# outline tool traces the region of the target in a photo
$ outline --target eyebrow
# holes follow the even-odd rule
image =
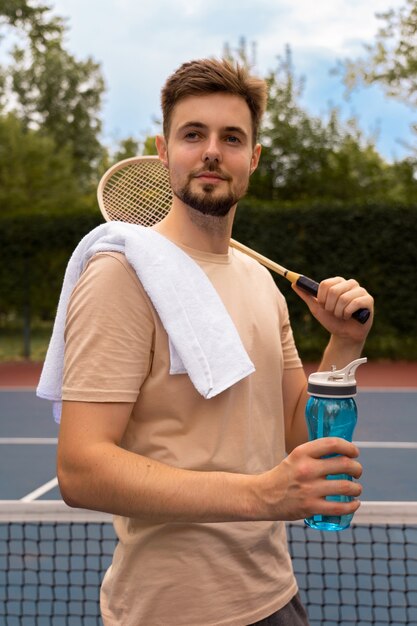
[[[182,125],[178,130],[178,132],[183,131],[188,128],[194,128],[207,129],[208,127],[207,125],[201,122],[195,121],[190,121]],[[227,126],[221,129],[224,132],[234,133],[238,133],[246,137],[248,136],[246,132],[243,128],[236,126]]]

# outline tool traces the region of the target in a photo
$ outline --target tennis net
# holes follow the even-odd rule
[[[351,528],[340,533],[318,532],[298,523],[288,523],[289,545],[302,598],[309,615],[311,626],[392,625],[417,626],[417,502],[364,502],[356,514]],[[110,563],[115,543],[115,537],[110,516],[90,511],[70,509],[61,501],[2,501],[0,505],[0,623],[6,626],[101,626],[99,606],[99,588],[105,572]]]

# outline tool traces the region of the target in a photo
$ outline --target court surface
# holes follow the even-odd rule
[[[361,451],[360,459],[364,469],[362,480],[363,490],[362,500],[373,501],[417,501],[417,388],[364,388],[359,391],[357,399],[359,417],[354,439],[358,444]],[[36,398],[34,389],[0,389],[0,500],[42,500],[61,499],[57,485],[55,463],[57,439],[59,427],[53,421],[51,403]]]

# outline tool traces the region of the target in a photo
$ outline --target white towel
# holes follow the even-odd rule
[[[215,396],[256,370],[245,350],[235,327],[218,294],[204,272],[195,261],[177,246],[152,229],[121,222],[110,222],[99,226],[86,235],[77,246],[69,260],[64,279],[53,330],[37,391],[38,396],[58,403],[54,408],[55,419],[59,422],[64,358],[64,333],[66,314],[69,298],[88,260],[96,253],[102,251],[116,251],[124,254],[136,273],[153,304],[169,337],[170,355],[170,374],[187,373],[198,392],[207,399]]]

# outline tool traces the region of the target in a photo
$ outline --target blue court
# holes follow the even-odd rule
[[[417,528],[415,516],[410,526],[397,523],[390,527],[380,520],[376,525],[357,525],[342,533],[319,533],[296,523],[287,526],[290,549],[302,599],[308,611],[311,626],[396,625],[417,626]],[[7,517],[0,526],[0,567],[0,619],[5,618],[5,626],[31,626],[35,623],[57,626],[79,625],[102,626],[99,607],[99,587],[114,548],[114,534],[109,523],[57,523],[54,512],[51,519],[42,518],[42,524],[12,523]],[[397,501],[417,501],[417,389],[368,389],[361,390],[357,398],[359,420],[354,437],[360,448],[364,474],[361,482],[364,488],[362,501],[390,501],[389,509],[397,514]],[[55,459],[59,427],[53,421],[50,403],[36,398],[34,390],[0,390],[0,500],[20,500],[19,506],[43,507],[39,500],[61,500],[56,478]],[[398,508],[403,514],[404,506]]]
[[[364,389],[359,391],[357,398],[359,418],[354,438],[361,450],[361,461],[364,467],[362,500],[399,501],[417,501],[417,389]],[[59,428],[53,421],[50,402],[35,397],[34,389],[26,390],[0,390],[0,500],[15,500],[61,499],[56,484],[55,456]]]

